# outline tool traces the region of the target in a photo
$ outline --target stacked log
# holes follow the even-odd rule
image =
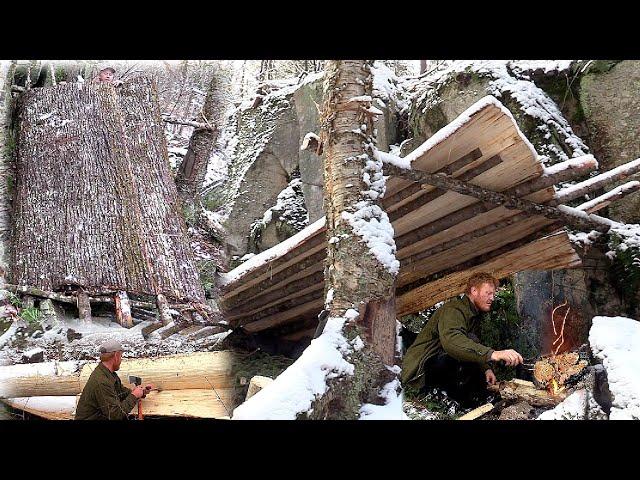
[[[582,222],[582,215],[573,211],[557,212],[551,208],[640,170],[640,162],[632,162],[614,174],[604,174],[577,185],[565,193],[556,195],[554,185],[586,174],[598,166],[592,155],[573,159],[545,170],[531,146],[524,139],[513,119],[494,103],[480,102],[457,120],[430,139],[403,160],[415,171],[444,175],[491,192],[499,192],[513,201],[507,208],[496,201],[479,200],[470,195],[435,187],[393,175],[389,178],[383,203],[394,228],[398,259],[401,265],[397,283],[397,307],[399,315],[414,313],[463,291],[466,279],[471,271],[487,270],[501,277],[526,269],[547,269],[575,267],[581,263],[566,234],[558,231],[568,216]],[[302,325],[307,335],[313,331],[309,326],[323,307],[323,263],[326,256],[324,218],[281,244],[254,257],[222,278],[221,310],[231,325],[252,333],[296,323]],[[583,210],[592,212],[606,205],[613,196],[601,197]],[[516,209],[524,202],[535,202],[535,209],[553,218]],[[638,185],[629,185],[624,191],[633,191]],[[389,155],[377,152],[382,161]]]

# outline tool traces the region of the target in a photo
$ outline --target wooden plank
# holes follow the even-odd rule
[[[499,257],[460,272],[455,272],[399,295],[397,299],[397,315],[402,316],[423,310],[464,291],[467,279],[474,273],[482,271],[488,271],[498,278],[502,278],[522,270],[545,270],[557,268],[570,268],[580,265],[580,258],[572,247],[566,231],[548,236],[511,251]]]
[[[481,406],[457,418],[457,420],[473,420],[478,418],[482,416],[492,410],[493,410],[494,406],[491,402]]]

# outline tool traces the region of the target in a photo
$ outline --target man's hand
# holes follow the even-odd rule
[[[490,359],[493,361],[498,361],[503,360],[507,366],[515,366],[519,364],[523,363],[523,359],[521,355],[516,351],[512,349],[507,350],[493,351]]]
[[[138,386],[136,386],[133,391],[132,389],[132,394],[138,398],[145,398],[148,393],[154,388],[153,384],[147,384],[143,386],[142,385]]]
[[[137,398],[139,399],[144,397],[145,393],[145,391],[144,387],[140,386],[136,386],[132,391],[131,393]]]
[[[494,372],[490,369],[489,369],[485,371],[486,381],[489,385],[494,385],[496,382],[496,378]]]

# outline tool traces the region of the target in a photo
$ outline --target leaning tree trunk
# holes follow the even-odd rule
[[[393,366],[395,359],[395,335],[396,331],[394,281],[399,266],[395,256],[393,230],[386,214],[378,205],[385,188],[381,162],[374,160],[372,151],[373,111],[371,107],[372,77],[368,61],[327,61],[322,119],[322,137],[325,154],[325,207],[327,222],[328,253],[325,274],[326,308],[330,319],[343,321],[342,334],[347,340],[361,345],[357,337],[363,341],[365,347],[342,353],[345,359],[355,367],[353,375],[344,375],[328,381],[329,390],[313,407],[313,418],[358,418],[362,403],[381,403],[379,392],[381,387],[394,379],[394,374],[385,366]],[[376,240],[380,241],[376,249],[371,247]],[[387,258],[380,261],[385,249]]]
[[[15,61],[10,63],[0,61],[0,280],[4,281],[6,272],[8,265],[7,261],[9,257],[8,253],[10,230],[10,182],[12,177],[11,160],[12,153],[11,148],[12,142],[11,121],[12,99],[11,88],[15,66]]]
[[[191,137],[188,149],[178,171],[175,181],[184,206],[192,206],[198,199],[207,170],[209,159],[213,150],[218,134],[215,119],[216,99],[218,84],[215,72],[210,81],[201,115],[195,120],[209,125],[214,129],[204,129],[196,128]]]
[[[185,235],[185,226],[177,207],[177,192],[171,176],[155,85],[149,78],[139,77],[117,88],[110,84],[68,84],[31,90],[23,94],[19,102],[12,274],[15,283],[51,291],[70,286],[80,287],[89,293],[124,291],[136,294],[163,295],[181,301],[203,301],[204,295]]]

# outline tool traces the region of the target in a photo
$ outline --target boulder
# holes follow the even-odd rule
[[[596,64],[587,70],[580,80],[580,102],[590,133],[590,143],[594,154],[601,163],[601,168],[607,170],[640,157],[640,144],[637,137],[640,130],[640,60],[629,60],[616,63],[612,62]],[[608,209],[611,218],[628,223],[640,223],[640,193],[636,192],[619,202],[612,204]]]
[[[251,100],[243,103],[233,112],[221,138],[225,155],[229,160],[228,174],[224,183],[206,196],[219,199],[219,203],[226,209],[227,215],[224,225],[227,231],[228,254],[240,257],[251,251],[258,252],[278,243],[299,231],[300,215],[283,220],[280,225],[260,226],[260,246],[250,240],[252,231],[264,218],[266,212],[278,204],[278,196],[291,186],[293,180],[298,179],[306,213],[305,226],[323,216],[323,157],[312,150],[299,150],[307,133],[320,134],[319,113],[322,104],[323,84],[323,72],[309,75],[300,83],[268,92],[257,107]],[[373,70],[375,106],[384,113],[375,122],[379,149],[388,150],[391,144],[397,142],[398,110],[402,107],[391,93],[397,87],[395,77],[385,65],[378,64]]]

